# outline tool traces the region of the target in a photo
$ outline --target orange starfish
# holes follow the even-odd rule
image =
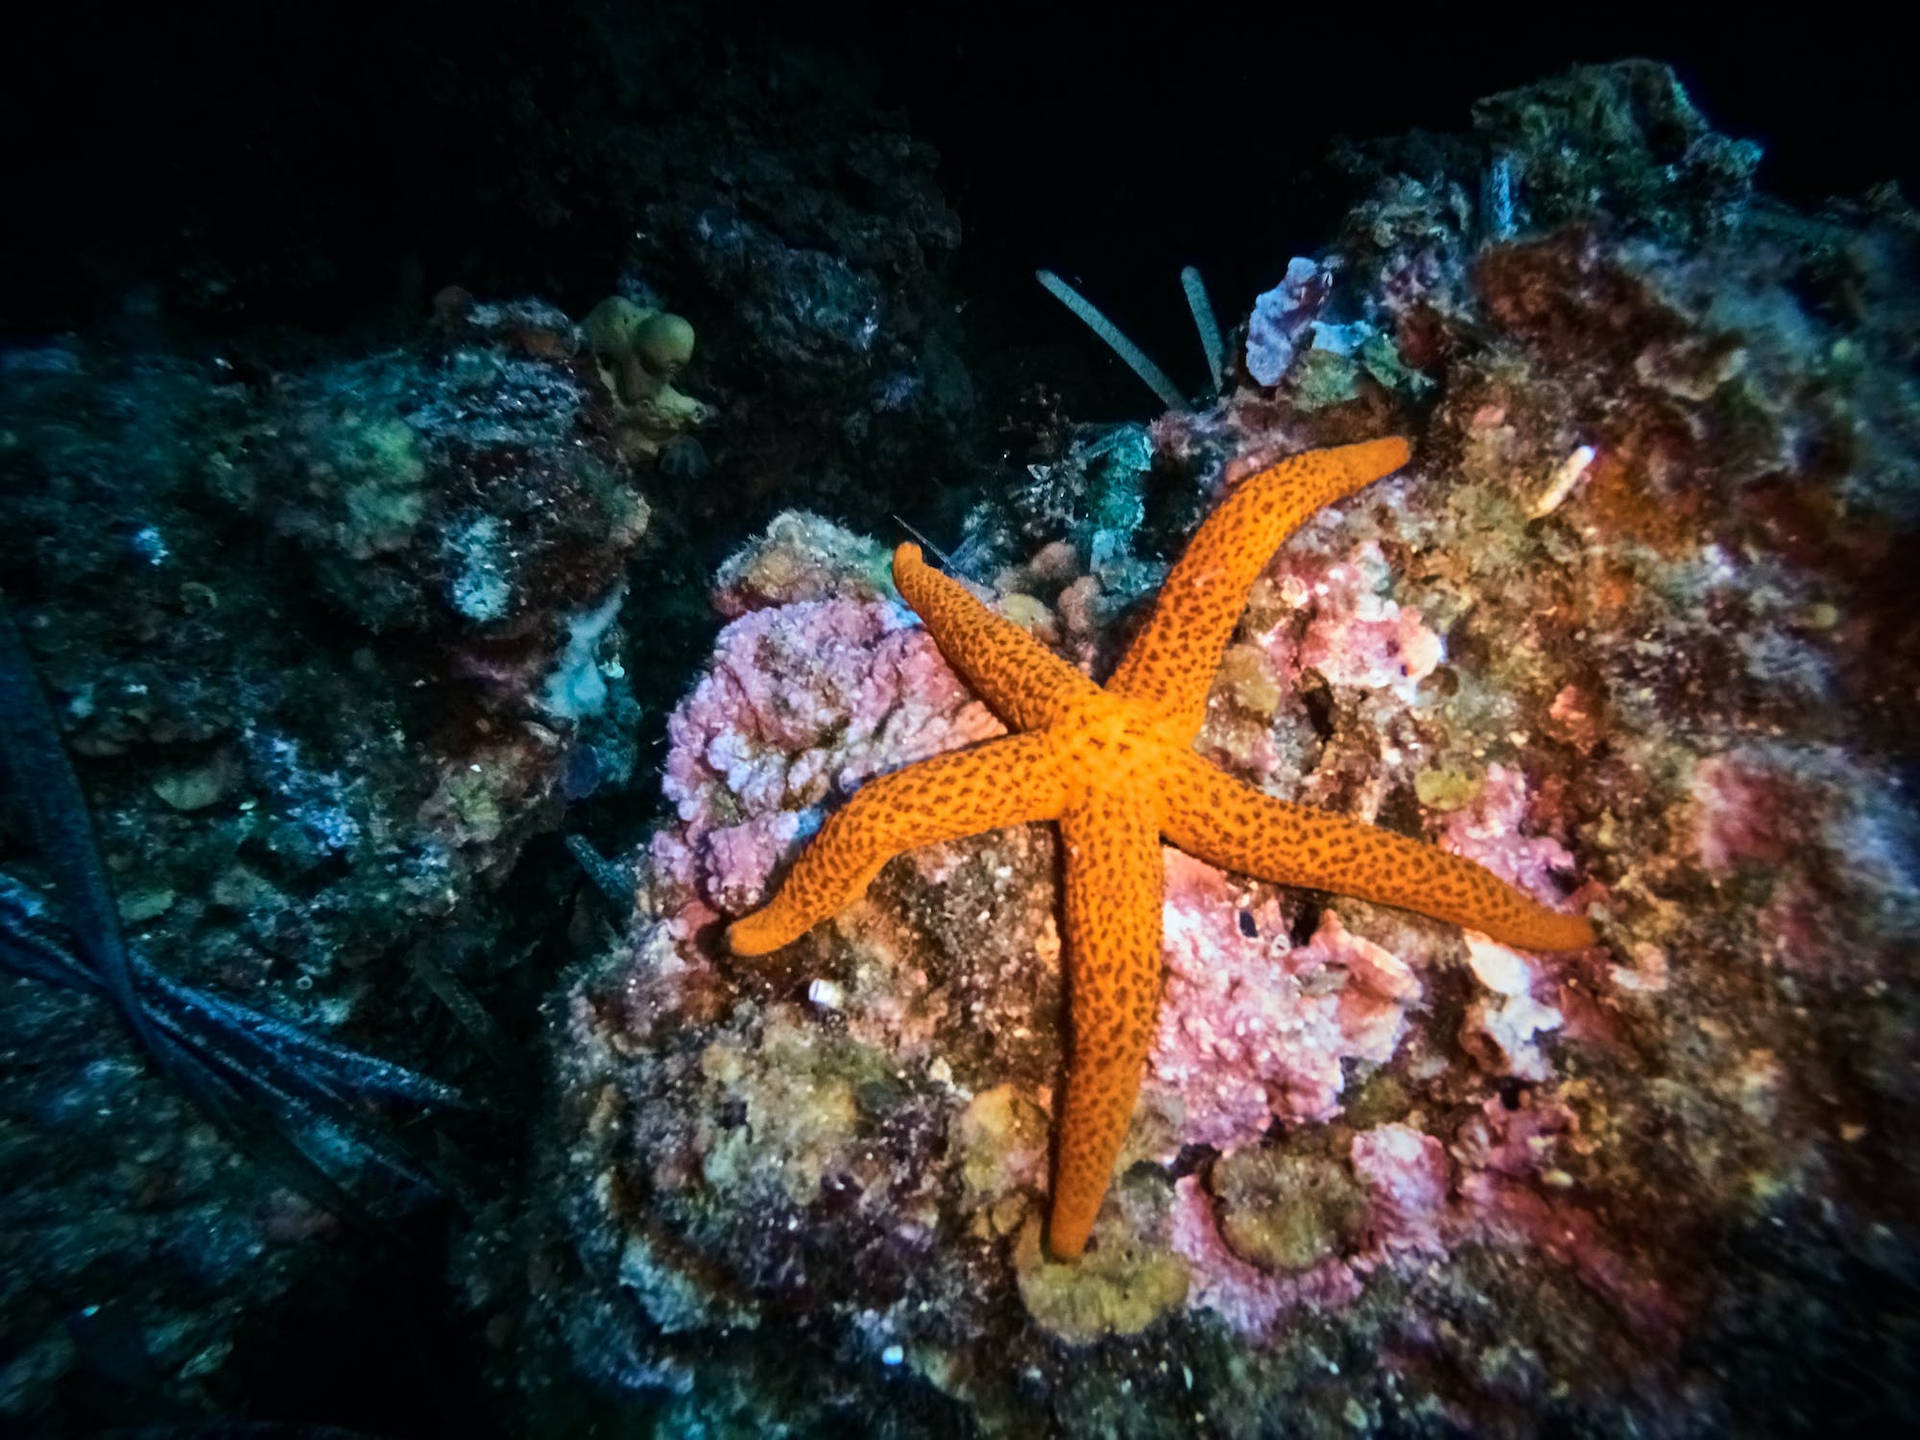
[[[895,582],[956,670],[1017,733],[914,764],[870,782],[824,824],[768,905],[730,925],[728,940],[738,955],[760,956],[787,944],[855,899],[889,860],[911,848],[1031,821],[1058,820],[1066,847],[1065,909],[1072,1033],[1059,1119],[1048,1247],[1063,1260],[1083,1251],[1128,1127],[1153,1036],[1161,986],[1162,838],[1213,865],[1276,882],[1364,898],[1467,927],[1522,949],[1569,950],[1594,943],[1588,920],[1541,907],[1476,863],[1372,826],[1270,797],[1208,765],[1192,751],[1215,672],[1253,584],[1279,545],[1313,512],[1407,463],[1409,448],[1397,437],[1294,455],[1249,478],[1205,521],[1167,578],[1149,620],[1104,689],[923,561],[916,545],[900,545],[892,560]]]

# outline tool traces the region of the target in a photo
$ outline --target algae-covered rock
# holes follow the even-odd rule
[[[1238,1256],[1265,1270],[1280,1273],[1298,1272],[1357,1248],[1367,1220],[1367,1196],[1343,1162],[1319,1155],[1297,1155],[1263,1147],[1238,1151],[1215,1163],[1209,1184],[1219,1203],[1219,1226],[1222,1237]]]
[[[820,1035],[809,1027],[778,1016],[753,1049],[718,1041],[700,1055],[700,1070],[723,1094],[722,1106],[739,1106],[741,1123],[720,1128],[711,1134],[702,1165],[706,1181],[720,1191],[755,1192],[773,1183],[789,1203],[802,1207],[817,1199],[826,1176],[848,1162],[848,1150],[861,1124],[860,1087],[885,1076],[884,1059],[854,1044]]]
[[[1119,1188],[1117,1209],[1127,1216],[1117,1224],[1106,1220],[1096,1226],[1090,1246],[1079,1261],[1063,1263],[1052,1260],[1043,1248],[1043,1224],[1037,1214],[1022,1227],[1011,1256],[1022,1302],[1035,1323],[1044,1331],[1071,1344],[1086,1345],[1105,1337],[1135,1335],[1185,1303],[1189,1285],[1188,1263],[1153,1232],[1163,1235],[1168,1196],[1162,1184],[1145,1182]],[[1138,1226],[1143,1212],[1158,1212],[1159,1225]]]
[[[950,1143],[958,1164],[965,1206],[979,1212],[984,1234],[1007,1234],[1031,1210],[1029,1199],[1044,1191],[1049,1150],[1049,1128],[1045,1111],[1011,1084],[1002,1084],[977,1094],[953,1122]]]
[[[154,793],[175,810],[186,812],[204,809],[226,799],[242,781],[244,772],[233,751],[223,749],[201,764],[170,769],[155,777],[151,784]]]
[[[1486,785],[1484,775],[1461,766],[1437,766],[1421,771],[1415,778],[1415,793],[1421,804],[1433,810],[1447,812],[1458,810],[1470,805]]]
[[[0,1083],[5,1115],[91,1115],[90,1128],[35,1123],[45,1154],[7,1136],[0,1196],[0,1273],[7,1277],[10,1358],[0,1384],[0,1428],[98,1429],[105,1412],[62,1424],[41,1410],[110,1352],[148,1408],[184,1421],[228,1404],[247,1346],[295,1312],[309,1325],[314,1273],[337,1298],[355,1293],[398,1216],[432,1188],[402,1147],[387,1151],[401,1185],[369,1161],[388,1115],[357,1088],[389,1059],[465,1086],[503,976],[523,973],[524,942],[502,939],[509,923],[540,924],[540,904],[497,905],[494,889],[587,773],[618,782],[632,759],[632,703],[617,675],[603,676],[598,716],[543,708],[544,680],[570,656],[571,616],[607,602],[644,532],[646,509],[567,348],[494,341],[477,329],[413,335],[389,349],[303,337],[268,365],[208,336],[189,353],[129,355],[113,345],[76,340],[0,353],[0,586],[77,769],[136,972],[205,997],[194,1022],[250,1025],[238,1048],[155,1063],[98,1000],[30,978],[1,978],[0,1049],[37,1056]],[[245,1104],[258,1085],[296,1118],[338,1102],[366,1121],[368,1139],[296,1120],[302,1143],[380,1221],[345,1225],[294,1186],[311,1182]],[[8,880],[40,885],[21,826],[1,815]],[[181,1086],[212,1053],[223,1067],[199,1091],[234,1128],[215,1128]],[[339,1071],[303,1070],[312,1053],[329,1053]],[[74,1324],[97,1312],[95,1331],[76,1347]],[[423,1124],[417,1153],[440,1149]]]
[[[1522,104],[1529,153],[1605,184],[1573,228],[1490,233],[1472,215],[1485,146],[1384,148],[1326,273],[1330,329],[1343,307],[1372,329],[1335,389],[1245,389],[1136,433],[1103,460],[1091,431],[1033,463],[1018,498],[961,548],[985,597],[1097,676],[1130,635],[1128,557],[1175,550],[1202,512],[1273,456],[1395,432],[1413,438],[1408,468],[1307,521],[1269,563],[1223,661],[1197,751],[1269,797],[1376,825],[1476,861],[1546,904],[1590,913],[1604,938],[1591,952],[1506,960],[1450,925],[1164,856],[1164,985],[1132,1134],[1087,1255],[1071,1266],[1046,1258],[1046,1148],[1072,1039],[1055,830],[1030,824],[920,847],[891,860],[837,916],[763,961],[730,955],[724,927],[763,902],[806,841],[873,778],[1000,733],[875,569],[880,543],[792,516],[727,568],[725,629],[671,724],[664,784],[674,812],[640,850],[647,877],[628,925],[565,982],[545,1195],[572,1263],[572,1288],[537,1309],[573,1319],[568,1352],[587,1373],[663,1393],[729,1396],[750,1368],[792,1359],[860,1394],[876,1373],[963,1428],[1061,1433],[1266,1433],[1280,1416],[1359,1429],[1682,1433],[1763,1429],[1783,1360],[1879,1353],[1912,1260],[1901,1142],[1912,1082],[1915,821],[1901,784],[1916,659],[1895,595],[1919,482],[1906,391],[1865,377],[1904,374],[1916,260],[1911,216],[1866,207],[1818,220],[1748,213],[1731,151],[1669,107],[1671,77],[1629,67],[1575,82],[1575,104]],[[618,1273],[635,1216],[585,1203],[617,1175],[711,1295],[747,1294],[764,1321],[751,1339],[619,1321]],[[1866,306],[1819,279],[1837,246],[1850,247]],[[713,237],[751,256],[751,237],[714,216]],[[856,299],[829,265],[807,271],[824,293]],[[618,1123],[590,1124],[601,1093],[618,1095]],[[1624,115],[1649,133],[1607,155]],[[851,308],[818,317],[857,344]]]
[[[873,539],[853,532],[822,517],[799,511],[782,511],[764,530],[721,564],[713,588],[714,607],[730,618],[752,610],[837,595],[874,600],[892,594],[891,551]]]

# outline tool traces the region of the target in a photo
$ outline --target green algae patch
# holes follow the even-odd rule
[[[1026,1093],[1008,1082],[978,1093],[960,1113],[952,1128],[948,1157],[956,1163],[963,1192],[963,1205],[974,1217],[974,1232],[982,1237],[1011,1234],[1030,1213],[1032,1198],[1044,1190],[1050,1128],[1045,1111]]]
[[[1122,1206],[1107,1206],[1095,1228],[1092,1244],[1078,1260],[1061,1264],[1047,1257],[1043,1245],[1043,1223],[1038,1214],[1028,1219],[1014,1245],[1013,1258],[1018,1291],[1030,1316],[1041,1329],[1071,1344],[1087,1344],[1109,1335],[1134,1335],[1185,1304],[1190,1278],[1186,1260],[1134,1225],[1130,1197],[1122,1195]]]
[[[789,1203],[801,1208],[818,1200],[826,1175],[847,1166],[869,1113],[861,1098],[890,1077],[884,1059],[869,1048],[820,1033],[783,1010],[774,1011],[757,1046],[718,1039],[701,1054],[701,1074],[740,1105],[744,1123],[716,1132],[704,1158],[704,1178],[723,1193],[750,1192],[771,1181]]]
[[[954,1129],[953,1151],[959,1162],[962,1183],[970,1203],[995,1200],[1038,1177],[1045,1160],[1049,1132],[1046,1114],[1033,1100],[1011,1084],[1001,1084],[980,1093],[964,1108]]]
[[[1211,1185],[1220,1202],[1220,1232],[1227,1245],[1243,1259],[1271,1273],[1295,1273],[1358,1248],[1367,1219],[1368,1197],[1343,1164],[1327,1157],[1287,1155],[1277,1151],[1253,1149],[1236,1152],[1215,1164]]]
[[[1448,812],[1464,809],[1475,801],[1485,786],[1485,776],[1483,771],[1448,765],[1438,766],[1421,771],[1415,778],[1416,795],[1422,805],[1437,811]]]

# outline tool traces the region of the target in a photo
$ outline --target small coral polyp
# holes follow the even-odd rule
[[[711,407],[678,391],[671,382],[692,359],[695,340],[693,325],[687,319],[616,296],[603,301],[588,315],[583,327],[600,379],[608,391],[614,415],[616,443],[624,459],[655,459],[672,440],[711,418]]]

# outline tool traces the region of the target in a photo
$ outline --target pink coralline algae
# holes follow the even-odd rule
[[[1735,753],[1710,757],[1696,766],[1691,791],[1698,810],[1695,843],[1702,864],[1710,871],[1723,874],[1742,861],[1776,863],[1784,856],[1788,842],[1783,778],[1750,755]]]
[[[1535,1037],[1561,1028],[1566,1018],[1553,1002],[1558,963],[1528,957],[1476,935],[1467,936],[1469,967],[1484,989],[1469,1008],[1462,1031],[1462,1043],[1487,1072],[1543,1082],[1552,1070]],[[1562,888],[1555,878],[1575,870],[1574,856],[1554,837],[1524,834],[1531,800],[1522,771],[1496,763],[1488,767],[1484,785],[1470,805],[1448,816],[1440,837],[1442,847],[1480,863],[1515,886],[1550,904],[1561,904]]]
[[[1331,555],[1315,550],[1309,534],[1283,552],[1268,571],[1267,590],[1282,612],[1251,638],[1266,655],[1275,678],[1286,687],[1297,686],[1303,671],[1315,670],[1331,685],[1386,692],[1411,705],[1420,683],[1433,673],[1445,657],[1444,641],[1425,622],[1420,611],[1385,597],[1394,577],[1377,542],[1369,539]],[[1303,611],[1306,616],[1304,633],[1287,618]]]
[[[1166,985],[1145,1089],[1149,1102],[1177,1117],[1179,1143],[1226,1147],[1255,1142],[1277,1116],[1295,1121],[1325,1121],[1338,1113],[1345,1059],[1388,1060],[1405,1028],[1405,1008],[1421,996],[1419,980],[1399,957],[1346,931],[1338,916],[1328,911],[1308,945],[1290,948],[1270,900],[1259,912],[1239,910],[1223,873],[1169,848],[1165,853],[1167,888],[1163,924]]]
[[[1385,1251],[1436,1251],[1442,1248],[1441,1225],[1448,1206],[1451,1168],[1444,1148],[1436,1138],[1402,1123],[1380,1125],[1355,1136],[1350,1157],[1355,1172],[1368,1187],[1372,1205],[1370,1232],[1375,1245]]]
[[[1568,1181],[1558,1166],[1561,1148],[1577,1140],[1580,1127],[1576,1114],[1563,1103],[1547,1102],[1511,1108],[1492,1097],[1460,1127],[1454,1152],[1462,1164],[1458,1184],[1460,1203],[1453,1224],[1459,1239],[1539,1251],[1566,1266],[1650,1334],[1670,1331],[1679,1323],[1680,1308],[1656,1281],[1636,1267],[1609,1239],[1594,1214],[1573,1201],[1555,1197],[1550,1190]]]
[[[655,880],[675,934],[685,936],[723,913],[739,913],[757,903],[776,864],[820,819],[820,805],[847,795],[866,778],[1004,731],[983,705],[972,699],[909,612],[891,602],[837,598],[807,601],[745,614],[722,630],[711,667],[668,722],[671,743],[663,785],[682,822],[659,833],[652,845]]]
[[[1312,590],[1314,616],[1298,652],[1298,667],[1318,670],[1332,685],[1391,690],[1410,703],[1416,686],[1433,672],[1445,655],[1441,638],[1425,625],[1419,610],[1403,607],[1379,594],[1390,573],[1376,541],[1359,546],[1351,557],[1329,566]]]
[[[1217,1312],[1231,1327],[1253,1338],[1271,1339],[1288,1313],[1303,1305],[1318,1309],[1340,1308],[1360,1298],[1367,1274],[1399,1257],[1420,1258],[1442,1251],[1441,1226],[1447,1220],[1452,1167],[1442,1145],[1432,1137],[1402,1124],[1387,1124],[1360,1133],[1353,1140],[1351,1165],[1367,1192],[1369,1209],[1365,1247],[1350,1257],[1326,1257],[1300,1273],[1271,1274],[1234,1253],[1220,1233],[1213,1202],[1195,1175],[1177,1181],[1171,1223],[1171,1245],[1190,1265],[1189,1303]]]
[[[1490,1072],[1536,1081],[1548,1080],[1552,1068],[1534,1041],[1538,1034],[1559,1029],[1566,1019],[1558,1009],[1536,998],[1536,963],[1521,954],[1477,935],[1467,936],[1469,967],[1486,990],[1469,1008],[1462,1034],[1463,1045]]]
[[[1559,904],[1563,893],[1552,877],[1574,873],[1576,862],[1564,845],[1551,837],[1523,834],[1530,799],[1523,772],[1496,762],[1488,767],[1484,786],[1471,804],[1449,816],[1439,839],[1442,847],[1479,863],[1508,882],[1545,903]]]
[[[1361,1297],[1367,1277],[1383,1267],[1423,1264],[1466,1243],[1538,1251],[1566,1266],[1650,1333],[1668,1332],[1679,1320],[1674,1300],[1608,1240],[1592,1212],[1542,1190],[1543,1175],[1551,1186],[1556,1148],[1578,1133],[1578,1120],[1566,1106],[1553,1104],[1510,1110],[1494,1097],[1464,1123],[1452,1156],[1435,1136],[1401,1123],[1382,1124],[1354,1135],[1348,1160],[1365,1191],[1368,1205],[1364,1242],[1352,1255],[1326,1257],[1298,1273],[1271,1273],[1235,1253],[1221,1233],[1215,1202],[1196,1175],[1176,1181],[1169,1243],[1191,1266],[1189,1303],[1213,1310],[1238,1332],[1265,1342],[1279,1337],[1283,1321],[1297,1308],[1340,1309]]]
[[[1913,860],[1916,826],[1898,778],[1829,746],[1751,744],[1702,758],[1693,768],[1684,810],[1686,842],[1705,873],[1718,882],[1744,871],[1767,886],[1759,930],[1770,959],[1804,975],[1861,974],[1862,955],[1824,915],[1836,893],[1860,916],[1872,913],[1892,929],[1920,933],[1920,888]]]
[[[1221,1237],[1212,1201],[1194,1175],[1176,1181],[1171,1224],[1171,1246],[1190,1266],[1188,1304],[1217,1312],[1232,1328],[1248,1336],[1271,1338],[1281,1318],[1302,1304],[1331,1309],[1353,1303],[1363,1291],[1363,1279],[1356,1266],[1336,1258],[1323,1260],[1300,1274],[1270,1274],[1236,1255]]]

